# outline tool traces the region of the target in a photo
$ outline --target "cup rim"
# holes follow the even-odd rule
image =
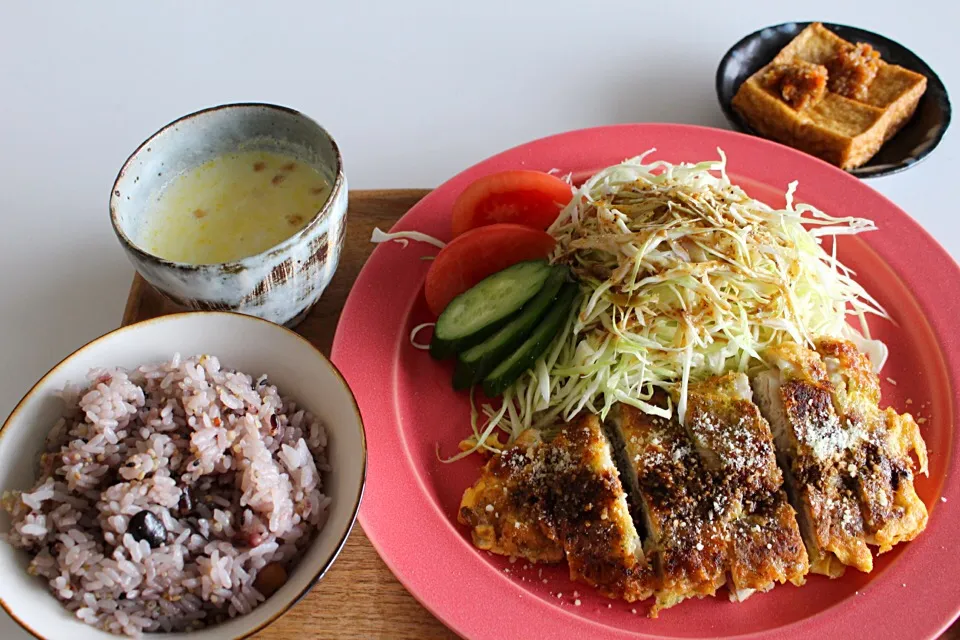
[[[346,391],[358,422],[362,457],[360,481],[356,496],[351,501],[351,515],[330,556],[319,567],[301,591],[286,601],[278,604],[278,609],[266,620],[254,627],[240,630],[232,640],[243,640],[250,637],[271,625],[288,612],[306,596],[324,578],[338,558],[355,526],[360,507],[365,493],[369,458],[366,429],[356,397],[339,368],[315,345],[303,336],[289,328],[258,317],[230,311],[186,311],[151,318],[113,329],[77,348],[64,357],[37,380],[23,396],[0,426],[0,439],[12,427],[19,414],[29,402],[33,400],[50,377],[78,355],[97,344],[115,337],[119,334],[130,332],[149,324],[161,323],[196,315],[238,317],[246,320],[265,323],[292,335],[318,355]],[[39,640],[48,639],[28,625],[6,601],[0,598],[0,610],[4,611],[25,631]],[[200,629],[199,633],[216,629],[220,624]],[[243,615],[232,620],[243,619]],[[266,604],[268,597],[260,606]],[[315,544],[316,539],[309,544]]]
[[[265,256],[280,255],[297,244],[317,227],[327,216],[345,185],[342,156],[334,137],[320,124],[299,110],[276,104],[260,102],[237,102],[222,104],[198,110],[180,117],[163,126],[140,143],[124,162],[113,182],[109,200],[110,219],[114,232],[124,248],[136,254],[138,258],[178,270],[189,271],[215,270],[219,272],[238,273],[261,262]],[[133,162],[154,140],[179,124],[223,110],[245,110],[251,108],[281,112],[301,118],[315,125],[329,141],[335,155],[335,176],[329,196],[304,227],[282,241],[256,254],[227,262],[195,264],[167,259],[147,251],[126,234],[119,221],[120,192],[118,186]]]

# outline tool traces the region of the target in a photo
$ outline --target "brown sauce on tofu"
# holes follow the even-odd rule
[[[765,84],[795,110],[802,110],[819,101],[823,96],[827,86],[828,72],[826,67],[799,60],[795,60],[787,64],[781,64],[775,65],[767,71],[764,78]]]
[[[880,54],[868,44],[859,43],[854,46],[843,47],[831,59],[826,62],[826,66],[829,76],[827,84],[829,91],[854,100],[862,101],[866,99],[869,87],[876,76],[880,66]]]

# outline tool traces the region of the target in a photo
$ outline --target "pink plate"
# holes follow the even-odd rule
[[[646,605],[610,601],[568,580],[565,566],[533,567],[477,551],[455,517],[463,490],[478,476],[477,458],[445,465],[437,454],[450,455],[469,429],[469,398],[451,389],[452,365],[435,361],[408,342],[412,327],[432,320],[421,291],[429,263],[419,258],[436,252],[428,245],[390,243],[377,248],[360,274],[342,313],[331,356],[352,387],[361,409],[369,438],[369,478],[359,518],[364,530],[393,573],[421,603],[457,633],[468,638],[548,638],[571,637],[640,638],[734,637],[747,638],[934,638],[960,614],[960,557],[955,534],[960,528],[960,474],[954,417],[960,388],[960,346],[955,329],[960,312],[960,270],[948,254],[903,211],[858,180],[818,160],[775,143],[733,132],[683,125],[640,124],[581,130],[531,142],[493,157],[457,175],[422,200],[396,225],[395,230],[417,230],[448,240],[451,203],[467,184],[485,174],[506,169],[554,170],[582,175],[655,147],[653,158],[678,163],[716,158],[718,146],[726,152],[730,177],[758,199],[781,204],[788,182],[799,180],[798,198],[835,215],[856,215],[875,219],[880,231],[839,240],[839,258],[858,272],[860,281],[890,312],[897,324],[873,319],[872,332],[889,344],[892,354],[882,374],[884,402],[918,417],[930,452],[930,475],[916,484],[931,513],[928,530],[916,540],[878,558],[872,575],[851,570],[838,581],[811,575],[805,587],[782,586],[737,605],[724,596],[683,603],[652,620],[645,617]]]

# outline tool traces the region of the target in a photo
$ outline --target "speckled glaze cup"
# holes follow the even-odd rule
[[[218,106],[193,113],[170,123],[141,144],[121,168],[110,197],[110,214],[113,228],[128,257],[142,277],[168,299],[188,309],[233,311],[255,316],[290,327],[300,323],[320,297],[336,270],[345,233],[348,196],[341,156],[335,141],[320,125],[298,111],[276,105],[247,103]],[[315,167],[333,186],[329,198],[304,228],[262,253],[231,262],[199,265],[171,261],[149,253],[136,242],[151,201],[177,175],[226,153],[259,150],[276,152]]]

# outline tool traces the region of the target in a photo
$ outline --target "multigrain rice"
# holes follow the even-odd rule
[[[194,630],[250,611],[265,599],[256,577],[266,566],[277,562],[289,574],[297,556],[326,521],[330,499],[321,492],[321,474],[329,469],[325,456],[326,433],[321,422],[290,399],[281,397],[269,380],[222,368],[216,357],[206,355],[185,359],[175,355],[171,361],[134,370],[103,369],[90,372],[87,386],[64,390],[65,412],[49,433],[40,462],[39,479],[30,491],[4,493],[2,506],[13,516],[6,541],[30,554],[29,572],[46,580],[52,593],[81,620],[113,633],[136,636],[145,631]],[[161,544],[153,545],[127,531],[132,517],[145,510],[156,516],[166,532]]]

